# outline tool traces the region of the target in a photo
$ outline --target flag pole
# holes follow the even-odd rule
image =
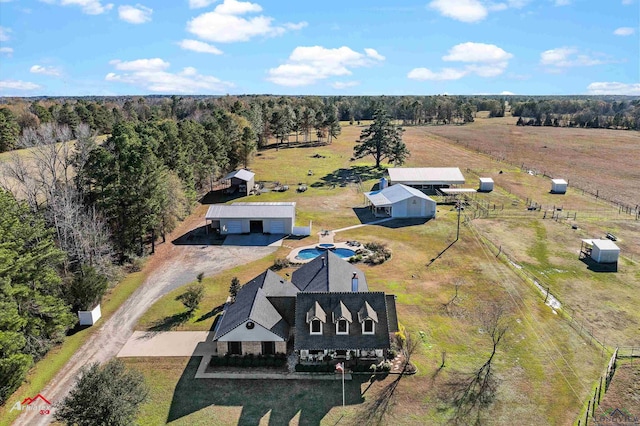
[[[343,407],[345,407],[345,393],[344,376],[345,372],[344,371],[344,364],[343,362],[342,375],[342,391]]]

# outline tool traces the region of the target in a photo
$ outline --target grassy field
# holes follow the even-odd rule
[[[523,282],[480,243],[478,235],[465,226],[459,240],[432,262],[455,239],[457,213],[448,205],[439,205],[437,219],[408,226],[368,226],[338,233],[335,240],[382,241],[393,250],[393,259],[377,267],[362,266],[372,290],[381,290],[398,295],[398,318],[421,343],[413,359],[419,373],[394,384],[392,378],[372,383],[356,380],[349,385],[348,407],[340,407],[339,389],[332,383],[325,384],[298,382],[281,387],[269,382],[194,380],[193,375],[199,359],[131,359],[126,362],[144,373],[151,387],[151,397],[139,419],[142,424],[156,424],[169,421],[176,424],[299,423],[355,424],[366,420],[397,424],[438,424],[447,422],[453,413],[445,391],[455,372],[469,372],[481,365],[490,352],[490,344],[477,319],[477,312],[488,303],[502,303],[508,311],[510,324],[504,345],[499,348],[495,367],[500,383],[494,403],[481,413],[484,422],[491,424],[573,424],[607,360],[607,356],[578,336],[568,324],[543,305],[535,289]],[[309,185],[307,193],[268,193],[249,199],[257,201],[296,200],[299,225],[313,219],[315,233],[321,229],[335,229],[359,223],[356,209],[364,205],[362,190],[369,190],[380,175],[367,161],[350,162],[353,146],[361,128],[345,125],[342,135],[330,146],[292,147],[262,151],[251,166],[259,180]],[[475,175],[464,168],[501,168],[489,158],[437,139],[420,137],[418,128],[410,128],[405,136],[413,155],[408,165],[461,166],[469,178]],[[230,278],[235,275],[245,281],[256,275],[271,263],[273,259],[265,259],[241,269],[206,279],[207,299],[197,317],[220,304],[227,294]],[[142,318],[139,329],[147,329],[183,311],[172,293],[163,299]],[[317,235],[300,240],[290,240],[274,256],[283,257],[291,247],[317,242]],[[177,329],[202,331],[213,320],[200,321],[190,320]],[[456,282],[461,283],[458,302],[450,313],[443,310],[443,304],[453,297]],[[495,192],[506,200],[516,199],[525,204],[519,194],[504,190]],[[446,355],[446,368],[439,369],[443,351]],[[578,202],[589,203],[576,194]]]
[[[619,360],[617,362],[617,367],[612,381],[609,388],[601,401],[598,412],[607,412],[611,410],[618,409],[625,410],[637,418],[640,418],[640,363],[637,359],[633,360]]]
[[[571,184],[594,192],[599,191],[600,195],[634,206],[640,203],[637,188],[640,177],[640,168],[637,163],[640,156],[640,132],[598,129],[555,128],[549,127],[515,127],[516,118],[510,117],[497,119],[478,119],[469,125],[461,126],[433,126],[420,128],[417,132],[426,135],[437,135],[466,147],[486,153],[519,166],[523,164],[552,176],[568,179]]]
[[[98,328],[94,327],[83,327],[72,335],[67,337],[61,345],[55,347],[29,371],[25,383],[15,391],[12,398],[5,405],[0,407],[0,425],[9,425],[19,416],[19,411],[8,412],[17,400],[21,401],[27,397],[32,397],[40,392],[53,378],[74,354]],[[101,303],[102,318],[98,324],[107,321],[126,299],[144,282],[145,276],[142,272],[130,274],[108,292]]]

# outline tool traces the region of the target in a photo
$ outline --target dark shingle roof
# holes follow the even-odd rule
[[[390,343],[386,301],[385,294],[381,292],[325,292],[321,293],[299,293],[296,300],[295,350],[305,349],[314,350],[328,349],[333,350],[368,349],[385,349],[390,347]],[[334,322],[323,323],[323,335],[311,335],[306,318],[307,312],[317,303],[326,311],[332,312],[342,302],[352,315],[361,311],[366,301],[377,314],[379,320],[375,326],[375,334],[369,335],[362,334],[361,324],[356,321],[349,324],[349,335],[337,335]]]
[[[326,323],[326,314],[318,302],[317,302],[313,304],[307,312],[306,317],[306,321],[307,323],[314,319],[318,319],[324,323]]]
[[[296,287],[301,291],[306,292],[351,292],[352,288],[352,277],[355,272],[358,279],[358,292],[367,292],[368,288],[365,275],[361,270],[341,258],[330,251],[326,252],[293,272],[291,280]]]
[[[364,306],[362,307],[358,313],[358,320],[361,322],[365,319],[369,318],[370,319],[377,323],[378,321],[378,316],[376,312],[375,311],[368,302],[365,302]]]
[[[249,319],[273,332],[283,338],[288,338],[288,326],[281,316],[268,299],[269,296],[279,297],[284,296],[296,297],[297,288],[272,271],[267,270],[241,287],[237,294],[235,302],[227,307],[217,331],[214,339],[218,339]]]
[[[385,297],[386,299],[387,313],[389,332],[394,333],[399,331],[397,316],[396,306],[395,301],[395,295],[386,295]]]

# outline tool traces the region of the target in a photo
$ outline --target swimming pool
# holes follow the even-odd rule
[[[318,256],[326,252],[327,250],[320,249],[316,248],[312,248],[308,249],[303,249],[297,254],[296,258],[300,260],[308,260],[313,259]],[[343,248],[337,248],[330,251],[342,258],[349,258],[355,255],[355,251],[349,249]]]

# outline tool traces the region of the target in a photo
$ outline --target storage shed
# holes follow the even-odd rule
[[[552,193],[558,194],[562,194],[566,193],[568,184],[564,179],[552,179],[551,192]]]
[[[254,203],[244,202],[238,202],[230,205],[218,204],[210,206],[205,218],[208,227],[219,231],[221,235],[231,234],[254,233],[277,234],[292,234],[295,221],[295,202],[258,202]]]
[[[223,178],[226,183],[227,187],[225,190],[226,193],[231,194],[238,192],[243,196],[248,195],[253,188],[255,183],[254,179],[256,174],[245,169],[241,169],[230,173]]]
[[[427,168],[389,168],[388,171],[391,185],[403,184],[423,191],[429,194],[436,194],[438,189],[443,188],[449,188],[456,185],[460,185],[465,183],[465,179],[459,168],[455,167],[429,167]]]
[[[617,263],[619,258],[620,250],[618,246],[613,241],[606,239],[584,239],[582,242],[581,254],[589,257],[598,263]]]
[[[483,177],[479,178],[479,191],[482,192],[489,192],[493,191],[494,187],[494,182],[492,178],[481,178]]]
[[[398,184],[376,191],[368,192],[364,194],[375,216],[380,217],[409,218],[433,218],[436,214],[436,202],[419,190],[402,184]]]

